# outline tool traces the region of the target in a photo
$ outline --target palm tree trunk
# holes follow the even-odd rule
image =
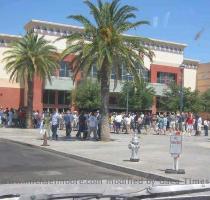
[[[105,60],[102,67],[101,72],[101,116],[102,114],[101,123],[101,140],[104,141],[110,141],[110,137],[109,122],[108,118],[109,116],[109,95],[110,77],[110,71],[108,66],[108,62],[105,58]]]
[[[33,80],[28,80],[27,82],[28,86],[27,97],[27,105],[26,120],[26,127],[29,128],[33,128],[32,115],[33,117]]]

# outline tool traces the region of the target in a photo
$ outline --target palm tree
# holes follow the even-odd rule
[[[10,81],[14,82],[19,82],[25,85],[25,88],[28,88],[27,93],[27,112],[26,114],[27,118],[26,120],[28,129],[32,127],[33,102],[33,88],[34,84],[33,83],[34,77],[38,77],[43,80],[47,79],[51,82],[51,75],[54,73],[58,66],[58,55],[55,47],[49,44],[50,43],[43,38],[45,37],[39,37],[37,33],[30,32],[20,39],[14,42],[9,45],[10,48],[3,54],[5,55],[4,60],[6,63],[5,69],[10,75]]]
[[[80,22],[83,26],[84,30],[65,37],[69,44],[63,53],[65,57],[70,54],[75,55],[71,65],[74,66],[74,78],[80,72],[82,71],[83,77],[86,77],[90,71],[93,65],[96,65],[99,77],[101,88],[101,110],[102,116],[101,139],[104,141],[110,141],[110,135],[108,127],[109,95],[110,77],[112,70],[113,70],[118,79],[119,77],[121,66],[124,65],[129,73],[133,75],[137,82],[139,79],[138,66],[143,67],[143,56],[147,56],[151,59],[153,54],[150,50],[142,45],[142,41],[148,40],[143,38],[126,35],[124,33],[140,25],[149,24],[148,21],[142,21],[132,22],[129,20],[137,17],[133,12],[138,10],[136,8],[128,5],[120,6],[120,0],[114,0],[110,3],[99,0],[97,6],[87,0],[85,3],[89,8],[95,22],[93,23],[82,15],[72,15],[68,17]],[[136,65],[137,62],[140,65]]]

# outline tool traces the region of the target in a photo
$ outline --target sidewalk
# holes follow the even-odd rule
[[[126,171],[133,170],[135,175],[152,177],[151,174],[154,174],[154,178],[163,177],[172,178],[178,180],[184,180],[188,183],[197,183],[200,181],[210,182],[210,142],[209,137],[202,136],[198,137],[193,136],[191,137],[185,136],[183,139],[183,153],[179,161],[180,168],[184,168],[187,174],[181,175],[166,175],[164,170],[172,167],[172,158],[169,153],[169,136],[151,135],[141,135],[140,140],[140,162],[136,163],[130,162],[130,152],[128,148],[128,145],[131,139],[132,135],[119,134],[121,135],[112,134],[112,142],[80,141],[74,139],[75,133],[72,134],[73,138],[70,140],[65,140],[64,131],[59,132],[60,139],[57,141],[48,141],[49,146],[44,148],[66,154],[68,156],[85,161],[94,163],[102,166]],[[41,137],[38,129],[32,129],[28,130],[24,129],[0,128],[0,138],[28,144],[40,147],[42,143]]]

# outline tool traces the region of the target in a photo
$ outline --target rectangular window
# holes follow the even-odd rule
[[[94,64],[91,70],[91,76],[93,77],[97,77],[97,69],[95,65]]]
[[[70,67],[68,62],[63,61],[62,60],[60,64],[59,75],[61,77],[70,77],[71,76],[71,72]]]
[[[46,104],[55,104],[55,91],[51,90],[44,90],[43,95],[43,103]]]
[[[157,83],[169,84],[173,82],[176,82],[176,74],[172,73],[158,72],[157,75]]]
[[[111,79],[115,80],[113,79],[116,79],[116,74],[114,68],[115,67],[112,67],[111,78]]]
[[[61,105],[69,105],[70,103],[70,92],[68,91],[58,91],[58,104]]]
[[[145,82],[150,82],[150,71],[146,69],[139,69],[140,78],[141,76]]]
[[[126,69],[126,67],[122,65],[122,71],[121,69],[122,76],[121,74],[122,80],[126,81],[129,80],[127,81],[132,81],[133,80],[133,76],[131,74],[130,75]]]

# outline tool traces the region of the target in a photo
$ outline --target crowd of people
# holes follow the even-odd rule
[[[210,125],[210,121],[207,119],[202,119],[202,117],[198,115],[195,115],[191,112],[185,113],[184,112],[180,113],[179,112],[175,113],[174,112],[160,113],[153,115],[148,112],[145,113],[128,113],[130,114],[122,113],[112,113],[109,118],[110,124],[110,131],[116,133],[124,132],[125,133],[129,133],[132,131],[137,130],[139,134],[143,132],[147,134],[152,133],[162,135],[170,134],[175,131],[179,131],[183,134],[192,135],[201,135],[203,129],[205,136],[208,136],[208,130]]]
[[[25,128],[26,126],[26,113],[24,109],[22,108],[17,109],[9,108],[11,109],[7,108],[3,109],[4,108],[0,107],[0,127],[8,127]]]
[[[140,113],[135,113],[113,112],[109,114],[109,128],[111,133],[115,133],[117,134],[122,133],[129,134],[136,131],[140,134],[142,133],[151,134],[163,135],[170,134],[175,131],[179,131],[183,134],[190,135],[201,135],[202,130],[204,130],[204,135],[208,137],[208,131],[210,124],[209,119],[202,119],[202,117],[189,112],[190,113],[176,113],[172,112],[153,114],[153,116],[150,112]],[[82,138],[88,141],[91,137],[92,133],[95,140],[100,140],[101,136],[101,115],[99,111],[89,112],[85,112],[81,111],[79,114],[77,111],[73,112],[69,110],[65,112],[58,112],[55,108],[52,113],[48,112],[33,111],[33,128],[40,128],[40,133],[46,132],[51,139],[58,140],[58,130],[65,130],[66,134],[66,137],[71,137],[72,131],[77,131],[76,138]],[[0,127],[9,127],[26,128],[26,113],[24,109],[13,109],[5,108],[7,109],[0,108]]]

